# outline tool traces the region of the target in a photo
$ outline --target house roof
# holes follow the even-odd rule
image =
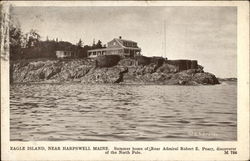
[[[135,41],[122,39],[118,38],[116,38],[114,39],[120,42],[128,42],[137,43]]]
[[[114,40],[121,46],[124,48],[128,48],[133,49],[131,48],[136,49],[141,49],[138,47],[130,47],[123,45],[123,42],[128,42],[137,43],[134,41],[128,40],[115,38]]]
[[[123,42],[129,42],[138,44],[134,41],[128,40],[117,38],[115,38],[111,41],[115,40],[120,46],[121,47],[112,48],[108,48],[110,47],[97,49],[88,50],[88,52],[103,51],[117,50],[122,49],[127,49],[136,50],[140,50],[142,49],[137,46],[138,47],[131,47],[123,45]]]

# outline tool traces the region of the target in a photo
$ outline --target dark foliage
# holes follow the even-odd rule
[[[15,58],[13,57],[18,57],[21,50],[21,43],[22,35],[20,27],[19,27],[11,21],[13,20],[11,18],[10,23],[9,33],[9,37],[10,45],[9,43],[10,51],[10,59]]]
[[[151,63],[151,58],[143,56],[136,56],[135,58],[137,61],[139,66],[140,65],[147,65]]]
[[[12,55],[11,59],[13,60],[20,59],[25,59],[44,58],[56,58],[56,51],[59,50],[68,51],[72,51],[76,53],[76,57],[82,58],[87,56],[87,50],[91,47],[87,46],[82,47],[74,45],[68,42],[60,41],[61,42],[51,41],[39,41],[36,45],[31,47],[21,48],[19,53],[12,54],[14,53],[11,52],[10,54]]]
[[[99,67],[111,67],[117,65],[120,60],[121,59],[119,55],[101,55],[103,56],[98,56],[96,59],[96,66]]]
[[[196,60],[191,60],[191,69],[198,69],[198,61]]]
[[[25,34],[22,34],[20,27],[13,22],[11,21],[10,25],[10,29],[9,33],[10,37],[10,59],[12,60],[25,59],[33,59],[46,58],[51,59],[56,58],[56,51],[60,50],[63,51],[71,51],[75,53],[74,59],[75,58],[82,58],[87,57],[87,51],[91,49],[94,49],[103,48],[102,43],[100,40],[96,43],[98,44],[93,44],[93,46],[89,46],[87,45],[83,46],[83,42],[80,38],[79,42],[75,45],[69,42],[63,41],[59,41],[58,43],[58,38],[55,39],[57,40],[51,40],[47,37],[46,41],[41,41],[40,39],[40,35],[34,30],[29,30],[31,31]]]
[[[103,46],[101,41],[99,39],[98,42],[95,44],[94,42],[93,45],[92,44],[91,49],[97,49],[106,48],[106,46]]]
[[[191,69],[197,69],[198,67],[198,62],[195,60],[166,60],[166,63],[177,66],[179,69],[179,71]]]
[[[158,67],[163,65],[163,64],[165,61],[166,60],[162,57],[152,57],[151,59],[151,63],[153,63],[157,65]]]

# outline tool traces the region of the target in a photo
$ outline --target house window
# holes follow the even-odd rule
[[[116,45],[116,42],[113,42],[113,45]]]

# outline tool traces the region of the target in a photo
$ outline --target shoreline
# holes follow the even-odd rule
[[[127,85],[131,84],[144,85],[155,85],[153,84],[162,85],[214,85],[220,83],[216,76],[210,73],[204,71],[202,66],[198,65],[191,67],[191,60],[166,60],[163,58],[146,58],[135,59],[127,58],[114,61],[111,57],[102,57],[100,60],[96,59],[75,59],[31,60],[12,61],[10,64],[10,82],[13,83],[36,83],[34,82],[53,83],[76,82],[84,84],[123,84]]]

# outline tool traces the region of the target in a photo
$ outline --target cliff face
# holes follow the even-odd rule
[[[146,65],[139,65],[135,59],[125,59],[121,60],[115,65],[111,67],[98,67],[98,63],[94,60],[90,59],[80,59],[78,60],[57,60],[33,61],[27,62],[21,61],[11,62],[10,71],[10,78],[11,82],[15,83],[28,82],[60,82],[75,81],[83,83],[93,84],[100,83],[113,83],[136,84],[157,84],[180,85],[212,84],[219,84],[218,79],[212,74],[204,72],[202,68],[199,66],[195,69],[182,70],[177,66],[172,64],[165,61],[159,64],[156,60]]]

